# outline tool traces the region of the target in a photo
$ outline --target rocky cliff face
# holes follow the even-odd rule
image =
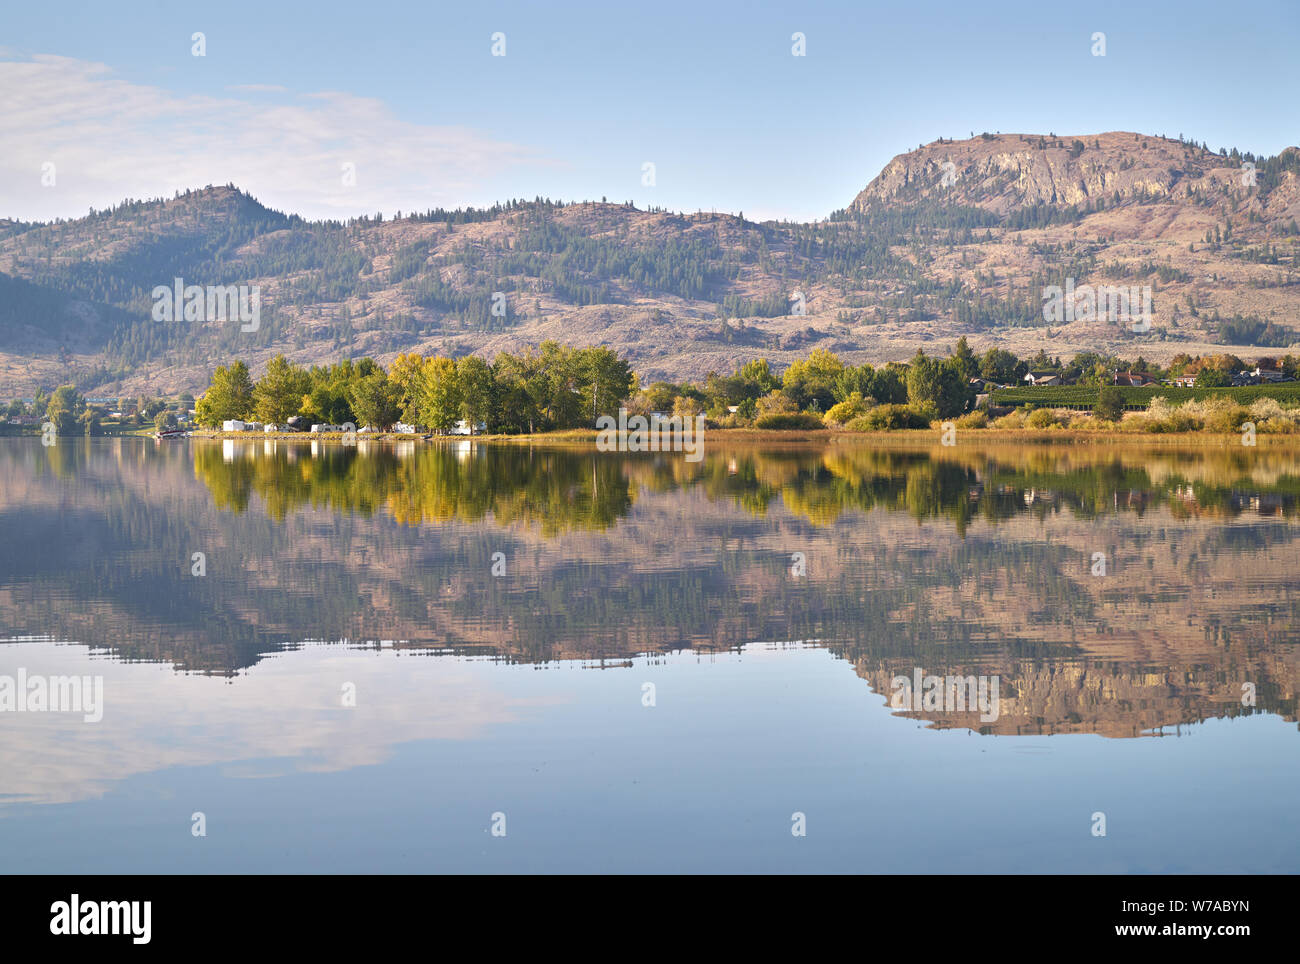
[[[855,198],[851,208],[861,211],[871,205],[904,202],[940,196],[1003,214],[1023,205],[1045,204],[1061,207],[1120,203],[1135,200],[1216,198],[1234,194],[1248,195],[1249,169],[1243,171],[1242,164],[1193,144],[1129,132],[1111,132],[1103,134],[1061,137],[1023,134],[984,135],[963,141],[938,141],[898,156]],[[1294,175],[1288,175],[1288,187],[1267,211],[1257,196],[1251,198],[1256,210],[1274,217],[1295,216],[1298,200]]]

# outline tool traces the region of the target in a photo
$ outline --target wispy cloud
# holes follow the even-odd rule
[[[91,207],[105,207],[124,198],[170,197],[177,190],[232,182],[273,207],[311,217],[346,217],[354,214],[460,205],[483,196],[493,178],[515,165],[551,163],[529,149],[464,127],[423,125],[400,119],[380,100],[334,91],[296,94],[272,85],[241,85],[224,96],[182,94],[121,79],[106,65],[51,55],[37,55],[25,60],[0,60],[0,141],[7,145],[0,157],[0,216],[30,219],[81,216]],[[54,186],[41,186],[46,164],[53,164]],[[349,183],[347,164],[353,165],[355,183]]]
[[[181,766],[230,765],[236,775],[337,771],[384,762],[399,744],[417,740],[465,740],[479,738],[490,728],[527,720],[568,699],[562,695],[525,699],[507,694],[482,675],[482,665],[432,658],[404,659],[401,673],[394,670],[395,651],[356,651],[326,644],[309,644],[264,661],[230,685],[214,677],[174,674],[162,667],[88,659],[82,646],[43,643],[0,644],[10,675],[19,665],[38,675],[103,675],[103,721],[88,726],[82,715],[53,713],[5,714],[5,739],[0,742],[0,820],[6,816],[5,804],[60,803],[99,797],[127,777]],[[343,709],[336,680],[354,682],[359,694],[383,694],[382,698],[359,699],[355,708]],[[179,731],[159,724],[163,720],[185,720]]]

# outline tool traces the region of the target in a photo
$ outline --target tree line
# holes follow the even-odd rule
[[[387,430],[399,422],[441,434],[464,422],[477,432],[513,434],[591,427],[600,415],[615,415],[621,406],[635,414],[706,415],[717,424],[739,426],[791,415],[821,417],[840,405],[864,412],[878,405],[910,405],[943,418],[962,413],[972,405],[980,374],[1012,381],[1029,367],[1010,353],[992,348],[981,360],[962,338],[950,358],[931,358],[920,351],[906,364],[850,365],[828,350],[818,349],[777,373],[766,358],[749,360],[727,375],[711,372],[702,383],[656,381],[642,386],[627,359],[604,347],[573,348],[550,340],[520,354],[500,353],[492,362],[474,354],[455,358],[399,354],[386,370],[370,357],[303,369],[279,354],[269,362],[265,374],[255,382],[243,360],[218,368],[195,408],[195,421],[210,428],[235,419],[282,425],[295,415],[309,422]]]
[[[121,400],[122,424],[172,426],[193,401],[196,423],[214,428],[231,419],[283,425],[296,416],[307,422],[388,430],[401,421],[424,431],[447,433],[463,420],[476,432],[518,434],[593,427],[599,415],[615,415],[621,406],[633,414],[704,415],[717,427],[812,428],[827,422],[846,424],[863,416],[892,428],[970,412],[978,396],[994,385],[1021,385],[1027,372],[1059,374],[1066,383],[1099,388],[1113,384],[1115,372],[1139,372],[1157,380],[1188,373],[1204,388],[1226,383],[1247,364],[1235,355],[1177,356],[1166,369],[1139,357],[1132,361],[1097,352],[1080,352],[1067,361],[1041,351],[1027,360],[996,346],[977,354],[962,336],[947,356],[927,355],[920,350],[906,362],[852,365],[827,349],[818,349],[778,371],[767,358],[750,359],[728,374],[711,372],[701,381],[641,383],[628,360],[606,347],[570,347],[551,340],[517,354],[501,352],[491,361],[474,354],[454,358],[400,353],[386,369],[370,357],[304,368],[277,354],[257,381],[243,360],[218,367],[201,398],[184,396],[170,407],[161,400]],[[33,401],[13,400],[3,411],[10,416],[43,415],[56,423],[59,434],[97,434],[107,409],[89,404],[71,384]],[[1300,368],[1300,357],[1259,358],[1260,366],[1294,375]]]
[[[400,422],[445,434],[462,420],[475,430],[511,434],[591,426],[600,414],[614,414],[633,388],[634,379],[630,365],[613,351],[599,347],[573,348],[550,341],[520,354],[501,353],[491,362],[473,354],[455,358],[408,353],[397,356],[386,371],[373,358],[347,359],[332,365],[302,368],[278,354],[268,364],[265,374],[254,383],[243,360],[216,369],[206,393],[196,402],[195,419],[201,425],[215,427],[233,418],[282,425],[295,416],[323,424],[351,424],[383,431]]]

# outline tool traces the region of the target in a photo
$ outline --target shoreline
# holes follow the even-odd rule
[[[1039,429],[957,428],[958,445],[974,441],[1008,444],[1126,445],[1200,447],[1253,447],[1241,445],[1241,433],[1212,433],[1205,430],[1176,433],[1051,428]],[[524,434],[437,435],[427,440],[420,434],[371,433],[346,441],[343,433],[274,433],[203,431],[189,433],[188,438],[211,440],[325,442],[340,445],[354,445],[361,442],[409,442],[434,445],[469,441],[525,445],[594,443],[600,432],[586,429]],[[783,431],[742,428],[705,429],[703,439],[713,438],[733,442],[804,445],[857,443],[942,446],[939,429],[904,429],[863,432],[833,429]],[[1254,447],[1300,447],[1300,434],[1258,433]],[[131,433],[107,437],[130,437],[153,438],[152,433]]]

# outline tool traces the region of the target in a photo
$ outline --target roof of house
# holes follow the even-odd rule
[[[1121,384],[1126,383],[1131,386],[1149,383],[1155,381],[1151,376],[1144,373],[1136,372],[1116,372],[1114,376],[1115,383]]]

